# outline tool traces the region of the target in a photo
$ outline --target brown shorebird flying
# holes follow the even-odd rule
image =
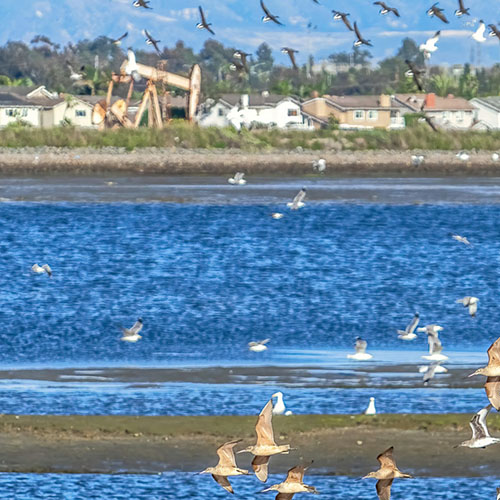
[[[125,32],[124,34],[119,37],[115,39],[113,39],[111,43],[118,46],[121,45],[121,41],[128,36],[128,32]]]
[[[354,30],[356,34],[357,38],[357,39],[354,43],[354,47],[358,47],[362,45],[366,45],[371,47],[372,45],[369,40],[364,39],[360,32],[358,26],[357,28],[357,23],[355,20],[354,25]]]
[[[458,0],[459,4],[459,8],[455,11],[455,15],[458,17],[460,17],[463,15],[469,15],[470,17],[469,8],[465,8],[463,1],[464,0]]]
[[[262,18],[262,20],[265,24],[265,22],[269,22],[271,21],[279,25],[284,25],[278,20],[279,16],[272,15],[270,12],[267,8],[263,2],[263,0],[260,0],[260,3],[261,7],[265,14]]]
[[[234,493],[232,486],[228,480],[228,476],[249,475],[248,471],[237,467],[234,454],[234,447],[242,440],[234,440],[236,441],[231,441],[224,444],[217,449],[217,453],[219,457],[219,461],[216,467],[210,467],[199,473],[202,474],[212,474],[213,479],[227,491],[230,493]]]
[[[204,12],[201,6],[199,6],[199,10],[201,19],[201,22],[197,24],[197,28],[200,29],[205,29],[215,36],[215,35],[214,31],[210,28],[211,24],[212,23],[207,23],[206,18],[204,14]]]
[[[470,422],[470,426],[472,430],[472,438],[459,444],[457,447],[480,448],[484,448],[493,444],[500,443],[500,439],[491,437],[487,428],[486,419],[493,405],[490,404],[482,409],[474,415]]]
[[[414,82],[416,85],[419,91],[424,91],[423,86],[420,80],[421,76],[425,75],[426,70],[417,68],[410,60],[406,59],[405,62],[407,65],[409,69],[405,72],[405,76],[410,77],[412,77]]]
[[[431,17],[435,16],[443,22],[449,24],[449,22],[446,17],[444,13],[444,10],[438,7],[437,8],[438,2],[437,2],[432,5],[432,6],[427,12],[428,16]]]
[[[136,0],[135,2],[134,0],[133,6],[138,8],[141,7],[147,9],[151,9],[152,11],[152,8],[148,6],[150,2],[145,0]]]
[[[273,485],[261,491],[262,492],[273,491],[277,491],[278,493],[275,500],[292,500],[295,493],[307,492],[317,494],[318,492],[315,487],[304,484],[303,480],[305,471],[308,469],[304,466],[297,466],[289,469],[286,480],[282,483]]]
[[[295,56],[295,55],[299,51],[288,47],[282,47],[281,52],[288,55],[292,64],[293,68],[293,69],[297,70],[299,69],[296,63]]]
[[[252,463],[252,467],[258,479],[265,483],[268,476],[268,464],[270,456],[289,452],[291,448],[289,444],[283,445],[278,445],[275,443],[272,423],[272,416],[273,404],[270,399],[259,415],[257,423],[255,428],[257,436],[257,440],[256,444],[236,453],[251,452],[254,456]]]
[[[350,31],[354,31],[352,26],[350,22],[347,17],[351,14],[345,13],[333,10],[332,11],[333,15],[334,13],[333,19],[336,20],[341,20]]]
[[[382,15],[385,15],[391,12],[397,17],[400,17],[399,11],[395,8],[389,6],[385,3],[382,1],[378,1],[374,2],[374,5],[379,5],[382,9],[378,12]]]
[[[391,487],[392,483],[395,478],[412,478],[412,476],[401,472],[397,467],[393,457],[393,447],[390,447],[379,455],[376,457],[380,464],[379,470],[370,473],[363,478],[374,478],[378,480],[376,487],[379,500],[390,500]]]

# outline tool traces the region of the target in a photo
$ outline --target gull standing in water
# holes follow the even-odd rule
[[[468,377],[471,377],[477,375],[483,375],[487,377],[485,388],[486,394],[490,402],[497,411],[500,411],[500,337],[490,346],[487,352],[489,359],[488,365],[485,367],[477,370]]]
[[[276,445],[274,438],[274,434],[272,424],[272,415],[273,403],[270,399],[259,415],[257,423],[255,428],[257,436],[256,444],[236,453],[241,453],[248,452],[253,454],[254,458],[252,462],[252,467],[258,479],[263,482],[267,481],[268,473],[268,463],[271,456],[284,453],[288,454],[291,449],[290,444],[282,445]]]
[[[228,183],[235,185],[245,185],[247,181],[244,179],[244,175],[246,175],[242,172],[236,172],[233,177],[228,179]]]
[[[477,311],[477,304],[480,300],[476,297],[471,296],[467,296],[457,300],[456,299],[456,303],[461,303],[464,307],[468,307],[470,316],[475,318]]]
[[[355,354],[347,354],[347,358],[356,360],[361,361],[369,360],[373,357],[370,353],[366,353],[367,345],[367,341],[360,337],[356,337],[355,348]]]
[[[50,279],[52,276],[52,271],[49,265],[45,264],[41,266],[35,263],[32,267],[32,271],[38,274],[46,273],[49,277]]]
[[[119,340],[130,342],[136,342],[143,337],[139,333],[143,327],[143,322],[142,318],[138,318],[138,319],[130,329],[128,329],[121,327],[123,334],[122,338]]]
[[[370,397],[369,403],[368,407],[364,410],[363,414],[366,415],[376,415],[375,399],[374,397]]]
[[[474,415],[470,422],[470,426],[472,430],[472,438],[461,443],[456,447],[483,448],[495,444],[500,443],[500,439],[491,437],[487,428],[486,419],[493,405],[490,404],[482,409]]]
[[[267,350],[267,346],[266,344],[271,340],[268,338],[263,340],[250,342],[248,344],[249,350],[253,351],[254,352],[261,352]]]
[[[284,482],[273,485],[260,492],[277,491],[278,493],[275,500],[292,500],[295,493],[312,493],[316,494],[319,493],[314,486],[305,485],[303,481],[304,474],[307,469],[305,466],[297,466],[290,469]]]
[[[414,315],[413,319],[411,321],[406,327],[404,331],[400,330],[397,330],[398,336],[399,339],[404,340],[413,340],[418,337],[417,336],[414,332],[419,322],[419,314],[417,311]]]
[[[363,477],[363,479],[370,478],[378,479],[376,486],[377,493],[380,500],[390,500],[391,486],[395,478],[412,478],[412,476],[401,472],[397,467],[393,457],[393,447],[390,447],[379,455],[376,457],[380,464],[380,469]]]
[[[227,491],[230,493],[234,493],[232,486],[228,480],[228,476],[248,475],[249,471],[237,467],[234,452],[234,447],[242,440],[234,440],[236,441],[231,441],[224,444],[217,449],[217,453],[219,457],[219,461],[216,467],[209,467],[198,474],[212,474],[213,479]]]
[[[299,209],[305,206],[304,200],[306,196],[306,188],[302,188],[294,198],[291,203],[290,201],[287,205],[290,209],[295,210]]]
[[[276,396],[277,400],[275,405],[274,403],[273,409],[272,411],[273,415],[279,415],[283,414],[286,416],[292,415],[292,412],[290,410],[286,411],[286,407],[284,403],[283,397],[283,393],[279,391],[279,392],[274,393],[271,397],[271,399],[275,398]]]

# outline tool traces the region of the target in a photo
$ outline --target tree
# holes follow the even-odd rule
[[[479,85],[478,79],[471,71],[470,65],[468,63],[464,65],[464,70],[459,80],[459,86],[458,88],[460,96],[461,96],[469,100],[477,96]]]
[[[431,88],[438,96],[445,97],[449,94],[454,92],[455,84],[454,80],[450,77],[444,74],[439,74],[431,77],[430,84]]]
[[[402,40],[402,44],[397,53],[396,56],[402,59],[403,61],[408,60],[415,62],[417,66],[424,66],[425,60],[423,53],[420,51],[418,46],[414,40],[410,38],[406,38]]]
[[[262,72],[271,71],[274,64],[274,60],[272,56],[272,51],[268,44],[264,42],[258,47],[256,52],[257,58],[257,62],[256,66],[258,66],[258,71]]]

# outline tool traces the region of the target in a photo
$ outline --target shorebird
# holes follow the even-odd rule
[[[131,75],[135,82],[139,82],[142,78],[139,73],[135,55],[134,51],[129,47],[127,51],[127,63],[125,67],[125,72],[127,75]]]
[[[497,500],[500,500],[500,487],[498,488],[497,489]]]
[[[277,398],[276,404],[274,404],[273,409],[272,411],[273,415],[280,415],[285,414],[283,415],[288,416],[292,414],[291,410],[286,411],[286,409],[283,398],[283,393],[281,392],[275,392],[271,397],[271,399],[276,398]]]
[[[271,340],[268,338],[260,341],[253,341],[248,343],[249,349],[250,350],[254,352],[261,352],[267,350],[267,346],[266,344]]]
[[[456,299],[456,303],[461,303],[464,307],[468,307],[470,316],[475,318],[477,311],[477,304],[480,300],[476,297],[471,296],[467,296],[457,300]]]
[[[449,24],[449,22],[446,17],[444,13],[444,10],[438,7],[437,6],[439,2],[435,2],[429,10],[428,8],[427,14],[430,18],[435,16],[443,22],[447,24]]]
[[[143,30],[143,33],[146,38],[145,40],[147,45],[152,45],[155,49],[158,55],[161,55],[161,52],[159,48],[158,43],[162,40],[157,40],[152,37],[147,30]]]
[[[470,422],[470,426],[472,430],[472,438],[461,443],[456,447],[481,448],[485,448],[496,443],[500,443],[500,439],[491,437],[488,430],[486,420],[493,405],[489,404],[474,415]]]
[[[460,152],[456,154],[456,157],[462,161],[467,161],[470,159],[470,155],[465,151],[460,151]]]
[[[361,361],[370,360],[373,356],[366,352],[367,346],[367,341],[357,336],[355,344],[355,354],[347,354],[347,358],[356,360]]]
[[[125,32],[124,34],[119,37],[115,39],[113,39],[111,43],[115,45],[120,46],[123,39],[124,39],[128,36],[128,32]]]
[[[412,77],[414,82],[417,86],[418,90],[423,91],[423,87],[419,77],[425,75],[426,70],[417,68],[409,59],[406,59],[405,62],[407,65],[409,69],[405,72],[405,76],[408,77]]]
[[[290,59],[292,66],[294,70],[298,70],[299,69],[296,63],[295,56],[295,55],[299,51],[288,47],[283,47],[281,50],[282,53],[288,55]]]
[[[382,9],[378,12],[382,15],[386,15],[391,12],[397,17],[401,17],[397,9],[392,7],[390,7],[382,1],[377,1],[373,3],[375,4],[373,5],[379,5]]]
[[[211,24],[212,23],[207,23],[204,13],[204,12],[201,6],[199,6],[199,9],[201,20],[202,21],[195,26],[199,29],[205,29],[215,36],[215,35],[214,31],[210,28]]]
[[[228,183],[235,185],[245,185],[247,181],[243,178],[245,174],[241,172],[236,172],[233,177],[228,179]]]
[[[280,219],[284,217],[284,214],[277,212],[273,212],[272,214],[271,212],[271,217],[274,219]]]
[[[354,31],[354,30],[350,22],[347,17],[351,14],[345,13],[333,10],[332,11],[333,15],[334,13],[333,19],[336,20],[341,20],[344,24],[350,31]]]
[[[142,318],[138,318],[138,319],[130,329],[128,329],[121,327],[123,334],[122,338],[119,340],[130,342],[136,342],[143,337],[139,333],[143,327],[143,322]]]
[[[278,493],[275,500],[292,500],[295,493],[312,493],[316,494],[319,493],[314,486],[305,485],[303,481],[304,474],[307,469],[305,466],[297,466],[290,469],[284,482],[273,485],[260,492],[277,491]]]
[[[380,467],[377,471],[371,472],[367,475],[363,477],[363,479],[370,478],[378,479],[376,486],[377,493],[380,500],[389,500],[390,498],[391,486],[395,478],[412,478],[412,476],[401,472],[397,467],[393,457],[393,447],[390,447],[379,455],[376,457],[380,464]]]
[[[459,8],[456,10],[455,11],[455,16],[460,17],[463,15],[469,15],[470,17],[469,8],[465,8],[463,1],[464,0],[458,0],[459,4]]]
[[[36,263],[31,267],[32,271],[38,274],[46,273],[49,277],[50,278],[51,278],[53,273],[50,266],[47,264],[40,266]]]
[[[497,411],[500,411],[500,337],[491,345],[487,352],[489,358],[488,365],[485,367],[477,370],[468,377],[471,377],[477,375],[483,375],[487,377],[485,384],[485,392],[490,402]]]
[[[144,0],[136,0],[135,2],[134,0],[133,6],[137,8],[141,7],[147,9],[152,9],[149,5],[150,1]]]
[[[294,198],[291,202],[287,203],[287,205],[290,209],[295,210],[299,209],[305,206],[304,200],[306,196],[306,188],[302,188]]]
[[[234,447],[242,440],[234,440],[236,441],[231,441],[224,444],[217,449],[217,453],[219,457],[219,461],[216,467],[209,467],[198,474],[212,474],[213,479],[227,491],[230,493],[234,493],[232,486],[228,480],[228,476],[248,475],[249,471],[237,467],[234,452]]]
[[[486,37],[484,35],[486,28],[486,26],[483,20],[480,20],[479,23],[480,23],[478,27],[474,33],[471,36],[474,40],[480,43],[482,43],[486,41]]]
[[[436,52],[438,49],[437,45],[436,45],[439,40],[441,32],[437,31],[432,37],[426,40],[426,42],[420,45],[419,48],[420,51],[423,52],[425,58],[428,59],[430,58],[432,53]]]
[[[418,325],[419,321],[419,314],[417,311],[414,315],[413,319],[411,321],[406,327],[404,331],[400,330],[397,330],[398,336],[399,339],[404,340],[413,340],[418,337],[417,336],[414,332]]]
[[[411,158],[412,164],[415,166],[419,166],[425,161],[425,157],[422,155],[412,155]]]
[[[260,3],[261,7],[265,14],[266,15],[262,16],[262,20],[264,23],[273,21],[274,23],[280,25],[284,25],[278,20],[280,16],[276,16],[270,13],[270,12],[267,8],[263,2],[263,0],[260,0]]]
[[[325,160],[322,158],[321,158],[317,160],[313,160],[312,165],[314,170],[315,170],[321,173],[325,171],[326,169],[326,160]]]
[[[363,414],[366,415],[374,415],[376,414],[375,399],[374,397],[370,397],[369,403],[368,407],[364,410]]]
[[[434,376],[437,372],[437,368],[440,367],[440,363],[443,361],[436,361],[429,365],[424,372],[423,381],[424,386],[427,386],[429,382]]]
[[[354,47],[358,47],[362,45],[366,45],[372,47],[372,45],[370,42],[370,40],[364,39],[360,32],[358,26],[357,28],[357,23],[355,20],[354,25],[354,30],[357,37],[357,40],[353,43]]]
[[[273,403],[270,399],[259,415],[255,428],[257,436],[256,444],[236,453],[241,453],[248,452],[253,454],[254,458],[252,462],[252,467],[258,479],[263,482],[267,481],[268,473],[268,463],[271,456],[284,453],[288,454],[291,449],[290,444],[282,445],[275,444],[272,422],[272,415]]]
[[[464,245],[469,245],[471,244],[467,237],[461,236],[457,234],[453,233],[452,236],[452,238],[459,242],[466,244]]]

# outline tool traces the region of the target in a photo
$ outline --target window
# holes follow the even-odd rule
[[[85,117],[86,115],[86,111],[84,110],[76,110],[75,112],[75,116],[78,117]]]
[[[378,119],[378,111],[374,110],[370,110],[369,112],[368,110],[368,119],[374,121]]]
[[[15,109],[6,109],[5,112],[7,116],[12,117],[18,117],[22,116],[23,117],[27,117],[28,115],[28,110],[27,108],[17,109],[13,108]]]
[[[457,121],[461,122],[464,121],[464,113],[463,111],[459,111],[456,113],[456,117]]]
[[[288,109],[288,116],[298,116],[298,110],[296,109]]]
[[[218,116],[224,116],[224,110],[223,108],[219,108],[218,111]]]
[[[362,110],[355,110],[354,113],[354,119],[357,120],[364,120],[365,116],[365,112]]]

